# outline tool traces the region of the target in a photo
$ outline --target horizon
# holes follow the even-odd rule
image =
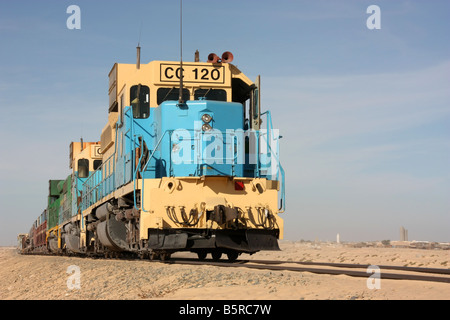
[[[450,39],[449,1],[437,0],[432,3],[415,0],[381,1],[301,1],[259,2],[230,0],[226,5],[199,0],[183,3],[183,61],[194,60],[194,51],[199,49],[201,61],[205,61],[208,53],[230,51],[234,54],[234,64],[252,80],[261,75],[261,109],[271,111],[274,128],[283,136],[280,143],[280,159],[286,174],[286,212],[280,215],[285,221],[285,239],[334,239],[339,232],[342,241],[397,241],[401,225],[408,230],[410,239],[438,242],[450,242],[450,90]],[[141,64],[156,60],[179,61],[179,1],[43,1],[19,0],[0,3],[0,105],[2,112],[0,131],[3,137],[0,143],[4,156],[0,159],[1,245],[15,242],[18,233],[26,233],[47,205],[48,179],[64,179],[69,173],[69,145],[71,141],[98,141],[107,119],[108,74],[114,63],[136,63],[136,44],[141,45]],[[73,3],[81,8],[79,29],[69,29],[71,14],[66,12]],[[381,12],[380,29],[369,29],[372,14],[366,12],[371,5],[377,5]]]

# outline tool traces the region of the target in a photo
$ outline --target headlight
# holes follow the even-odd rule
[[[204,125],[203,123],[202,130],[205,131],[210,131],[212,128],[209,124],[205,123]]]
[[[203,122],[207,123],[211,122],[212,118],[209,114],[203,114],[201,118]]]

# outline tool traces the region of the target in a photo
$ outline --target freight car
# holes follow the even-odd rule
[[[200,62],[197,51],[194,62],[154,61],[140,65],[138,48],[137,64],[115,64],[109,74],[109,88],[108,119],[98,142],[71,142],[70,147],[70,166],[72,173],[64,180],[50,180],[48,206],[45,212],[45,226],[40,224],[21,240],[24,251],[46,251],[51,253],[114,256],[125,254],[135,254],[143,257],[168,259],[174,251],[194,251],[202,260],[210,253],[215,260],[226,254],[231,261],[243,253],[253,253],[263,250],[279,250],[278,241],[283,236],[283,220],[279,215],[285,208],[284,175],[279,158],[279,132],[273,128],[270,111],[261,112],[260,99],[260,78],[253,82],[231,63],[234,55],[227,51],[221,57],[210,53],[206,62]]]

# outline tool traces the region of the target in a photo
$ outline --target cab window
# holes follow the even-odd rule
[[[96,170],[101,166],[102,162],[102,160],[94,160],[93,163],[93,169]]]
[[[223,101],[227,102],[227,94],[225,90],[221,89],[197,89],[194,94],[194,100],[198,100],[203,97],[207,100]]]
[[[79,159],[78,162],[78,177],[81,178],[87,178],[89,175],[89,160],[87,159]]]
[[[139,84],[140,85],[135,85],[130,88],[130,103],[133,109],[133,117],[136,119],[144,119],[149,117],[150,111],[150,96],[149,98],[150,92],[149,87]]]
[[[172,101],[178,101],[179,97],[179,88],[175,87],[171,87],[173,88],[159,88],[157,92],[157,103],[158,105],[165,101],[171,100]],[[186,101],[190,99],[190,94],[188,89],[183,89],[182,96],[183,101]]]

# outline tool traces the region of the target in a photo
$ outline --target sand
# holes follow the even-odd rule
[[[304,272],[296,272],[225,268],[204,266],[171,265],[143,260],[112,260],[72,257],[19,255],[14,248],[2,247],[0,251],[0,300],[94,300],[125,299],[140,300],[144,299],[193,300],[223,299],[242,300],[321,300],[325,299],[348,300],[424,300],[450,300],[450,284],[418,281],[393,280],[381,279],[379,289],[368,289],[366,278],[358,278],[341,275],[322,275]],[[335,244],[280,241],[281,252],[260,252],[251,256],[242,254],[239,259],[255,259],[350,263],[445,268],[450,268],[450,251],[398,248],[353,248]],[[181,253],[172,256],[193,256],[188,253]],[[75,277],[79,274],[79,290]]]

